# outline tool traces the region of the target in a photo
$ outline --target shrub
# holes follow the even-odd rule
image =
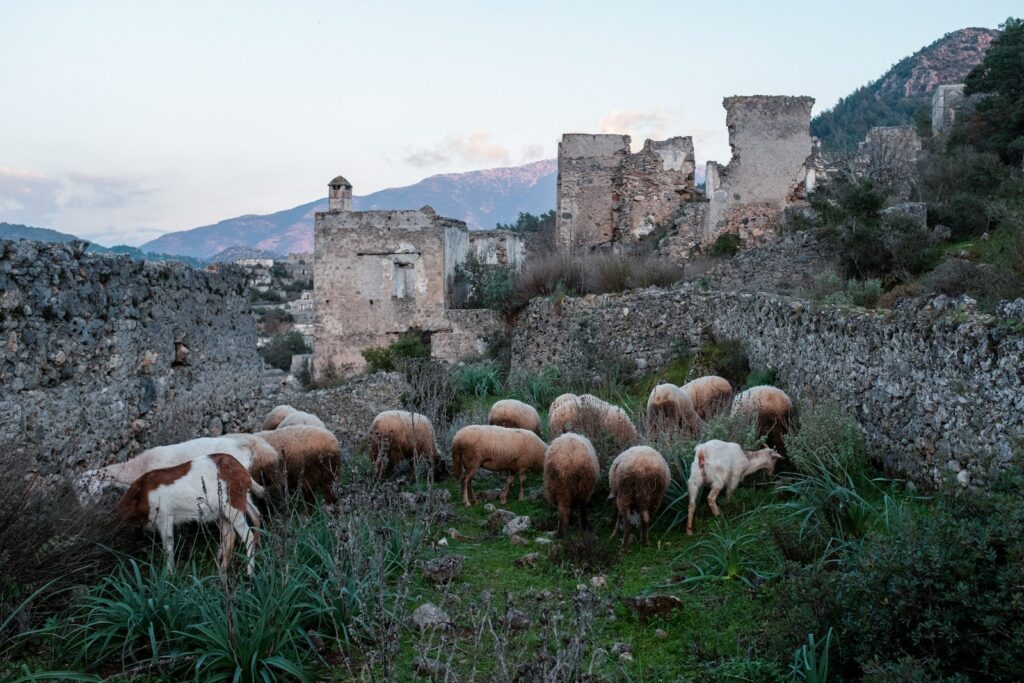
[[[732,256],[738,252],[741,243],[741,239],[737,234],[731,233],[722,233],[716,238],[709,251],[710,255],[724,257]]]
[[[298,332],[291,332],[286,334],[276,336],[269,342],[258,349],[260,355],[268,365],[286,372],[290,371],[292,355],[310,353],[311,349],[306,345],[303,336]]]
[[[667,259],[651,256],[639,256],[617,253],[605,253],[594,256],[585,263],[586,272],[585,293],[596,294],[619,292],[634,288],[657,287],[667,287],[681,280],[683,276],[683,267]]]
[[[264,334],[272,336],[286,333],[294,322],[293,316],[289,313],[281,309],[273,308],[264,313],[257,322],[259,331]]]
[[[498,393],[502,390],[501,374],[497,365],[491,362],[468,364],[458,368],[455,374],[455,380],[459,393],[465,396],[480,397]]]
[[[878,303],[882,294],[882,282],[876,278],[863,281],[850,280],[846,282],[847,295],[853,305],[868,308],[874,308]]]
[[[583,257],[579,254],[563,252],[557,252],[530,260],[524,265],[515,278],[513,289],[513,300],[517,306],[525,306],[532,298],[559,294],[574,296],[584,294],[585,271]]]
[[[744,390],[752,387],[766,385],[774,385],[776,378],[776,372],[774,368],[768,367],[756,368],[749,373],[742,387]]]
[[[713,341],[705,344],[698,349],[692,365],[701,374],[716,374],[726,379],[734,386],[740,386],[750,373],[749,361],[745,349],[739,340],[730,339],[719,341]]]
[[[508,388],[511,398],[515,398],[531,405],[541,410],[545,410],[558,395],[563,393],[560,388],[560,378],[557,369],[550,368],[538,373],[527,373],[519,372],[509,377]]]
[[[951,231],[951,238],[955,241],[961,241],[977,237],[988,230],[990,226],[987,204],[983,199],[975,195],[961,192],[954,195],[943,205],[932,208],[930,219],[947,226]]]
[[[513,271],[509,266],[500,264],[487,264],[480,260],[475,253],[470,253],[465,262],[456,266],[454,280],[455,286],[464,290],[461,296],[461,306],[468,308],[485,308],[503,311],[511,310],[513,285]]]
[[[923,278],[923,284],[930,292],[952,296],[959,296],[970,290],[978,275],[978,269],[976,265],[964,259],[955,258],[944,261],[934,270]]]
[[[385,347],[372,347],[362,350],[361,354],[368,364],[370,373],[380,370],[388,372],[392,371],[405,360],[412,359],[422,359],[430,357],[430,348],[423,342],[421,334],[415,331],[409,331],[402,334],[391,344]]]
[[[817,473],[819,463],[823,464],[832,473],[839,476],[847,474],[857,476],[864,473],[868,464],[867,448],[863,431],[859,423],[836,403],[826,401],[802,407],[797,428],[785,436],[787,456],[797,470],[805,474]]]

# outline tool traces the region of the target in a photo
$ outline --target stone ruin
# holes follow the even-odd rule
[[[329,211],[315,213],[314,263],[315,333],[314,374],[319,377],[330,371],[344,373],[361,370],[366,364],[361,352],[367,348],[387,346],[408,330],[417,330],[430,345],[432,356],[453,361],[483,351],[483,336],[500,325],[494,311],[462,308],[455,284],[456,271],[472,253],[483,263],[499,263],[516,267],[526,258],[523,246],[516,235],[504,231],[470,232],[463,221],[438,216],[429,206],[419,210],[351,211],[352,184],[340,176],[329,183]]]
[[[946,137],[952,130],[957,117],[969,113],[977,103],[977,96],[965,96],[965,84],[938,85],[933,92],[931,118],[933,135],[937,137]]]
[[[661,229],[673,228],[673,241],[683,244],[682,254],[714,241],[721,233],[736,233],[745,243],[765,241],[777,233],[785,207],[802,201],[824,166],[809,132],[810,114],[814,101],[811,97],[753,96],[724,99],[732,158],[726,166],[708,162],[704,196],[697,192],[694,181],[694,151],[691,137],[675,137],[662,141],[646,140],[641,152],[630,153],[630,136],[601,134],[564,134],[559,146],[558,203],[556,213],[556,235],[558,246],[569,248],[633,245]]]

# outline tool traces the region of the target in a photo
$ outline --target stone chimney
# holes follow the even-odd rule
[[[339,175],[329,183],[329,205],[328,210],[331,212],[352,211],[352,185],[344,177]]]

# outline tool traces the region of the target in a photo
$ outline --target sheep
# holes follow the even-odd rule
[[[566,433],[554,439],[548,447],[544,456],[543,475],[545,494],[549,504],[557,507],[559,517],[558,532],[563,533],[568,529],[572,510],[577,509],[582,529],[588,528],[587,515],[587,506],[592,496],[600,474],[600,466],[594,447],[586,437],[575,433]]]
[[[612,533],[613,539],[621,524],[623,534],[622,545],[626,547],[630,543],[631,526],[639,524],[643,545],[649,545],[648,531],[650,519],[661,505],[670,484],[671,475],[668,464],[658,451],[647,446],[634,446],[619,454],[609,467],[609,499],[615,500],[616,518]]]
[[[732,416],[757,414],[757,435],[766,437],[767,445],[785,455],[783,436],[788,430],[793,411],[792,401],[785,392],[773,386],[764,385],[753,387],[737,395],[733,402],[731,412]]]
[[[282,404],[274,407],[267,415],[264,420],[262,427],[263,430],[270,430],[274,429],[289,415],[298,411],[293,407],[286,404]]]
[[[648,429],[652,437],[657,437],[662,430],[676,431],[680,429],[686,433],[694,434],[699,432],[702,424],[701,419],[695,411],[689,395],[677,386],[667,383],[657,385],[651,392],[647,405],[647,413]]]
[[[425,457],[434,464],[437,472],[443,466],[436,447],[433,427],[426,416],[408,411],[390,410],[379,413],[374,419],[370,428],[370,456],[375,465],[377,476],[389,476],[401,460]]]
[[[317,416],[307,412],[301,411],[296,411],[289,414],[282,419],[275,429],[296,426],[312,426],[322,429],[326,429],[324,422]]]
[[[549,407],[549,415],[555,412],[558,408],[564,404],[577,400],[578,396],[572,393],[564,393],[555,398],[551,403]]]
[[[285,471],[289,490],[301,490],[310,495],[317,491],[321,492],[327,502],[332,503],[336,501],[333,486],[338,476],[341,457],[341,452],[338,440],[329,430],[307,425],[297,425],[277,428],[252,435],[265,441],[279,453],[279,460]],[[274,483],[271,470],[253,470],[254,476],[264,483]],[[236,437],[244,437],[250,435],[232,435]]]
[[[223,572],[228,567],[236,539],[241,536],[246,546],[248,575],[253,574],[255,539],[253,528],[260,527],[260,515],[250,494],[263,497],[264,489],[251,478],[246,468],[231,455],[217,452],[169,467],[150,470],[135,480],[117,503],[115,509],[118,519],[125,524],[142,524],[154,529],[160,534],[169,571],[174,569],[174,528],[186,522],[218,522],[221,536],[220,563]]]
[[[698,496],[702,488],[709,486],[708,503],[713,515],[717,517],[720,513],[717,503],[717,497],[724,487],[727,501],[742,480],[757,471],[765,470],[772,475],[776,462],[783,457],[773,448],[766,448],[755,451],[744,451],[739,444],[717,440],[711,440],[695,446],[695,457],[691,467],[688,483],[689,502],[687,524],[687,535],[693,535],[693,522]]]
[[[730,404],[733,396],[733,390],[729,381],[722,377],[713,375],[708,375],[693,380],[685,384],[680,389],[689,396],[694,409],[699,417],[705,420],[723,410]]]
[[[570,431],[585,431],[592,440],[607,434],[621,449],[639,442],[639,434],[627,414],[620,408],[589,394],[584,394],[579,396],[564,399],[559,402],[560,396],[549,415],[549,434],[553,438]]]
[[[494,403],[489,412],[488,421],[490,425],[526,429],[535,433],[539,436],[541,431],[541,422],[539,414],[535,408],[523,402],[513,399],[504,399]]]
[[[127,461],[84,472],[78,479],[79,498],[83,502],[98,495],[108,484],[122,489],[128,487],[137,479],[149,471],[178,465],[202,456],[223,453],[234,457],[248,470],[256,471],[275,466],[280,459],[275,449],[261,439],[248,435],[243,439],[237,439],[230,436],[197,438],[180,443],[151,448]]]
[[[524,482],[527,471],[542,472],[547,445],[533,432],[523,429],[486,425],[471,425],[458,430],[452,442],[452,463],[454,476],[462,482],[462,499],[465,506],[473,505],[478,501],[472,489],[471,479],[479,468],[509,473],[506,485],[501,495],[501,503],[506,502],[515,474],[519,474],[519,500],[525,499]]]

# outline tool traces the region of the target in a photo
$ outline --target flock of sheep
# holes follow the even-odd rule
[[[77,482],[82,497],[93,497],[109,484],[126,490],[114,507],[121,522],[147,525],[159,532],[168,564],[173,569],[174,528],[186,522],[217,523],[220,533],[219,565],[226,570],[238,539],[245,544],[251,574],[256,536],[262,517],[255,500],[266,497],[267,489],[322,497],[333,503],[342,454],[337,440],[317,416],[284,405],[275,407],[265,418],[262,431],[203,438],[150,449],[128,461],[85,472]],[[588,506],[602,472],[591,438],[606,438],[623,450],[609,466],[608,482],[617,515],[613,535],[622,529],[623,545],[629,545],[632,527],[639,526],[643,543],[648,544],[648,526],[668,491],[671,475],[665,459],[653,448],[639,444],[640,434],[624,410],[592,395],[562,394],[549,406],[549,444],[540,439],[542,422],[535,407],[509,398],[493,404],[486,425],[465,426],[456,433],[451,443],[452,471],[461,485],[462,502],[467,506],[477,503],[471,480],[480,468],[508,475],[500,500],[504,503],[518,474],[520,500],[527,472],[542,472],[546,499],[557,509],[559,532],[568,528],[573,510],[585,528]],[[772,473],[793,406],[783,391],[769,386],[754,387],[734,397],[731,386],[725,379],[709,375],[682,386],[659,384],[651,393],[647,408],[648,432],[655,436],[669,430],[697,434],[704,420],[731,406],[731,412],[756,414],[759,434],[767,437],[769,448],[746,452],[737,444],[713,440],[697,445],[690,476],[687,533],[692,534],[695,505],[701,488],[709,488],[708,503],[713,514],[718,516],[717,496],[724,489],[728,498],[744,477],[762,469]],[[377,476],[389,476],[401,461],[426,459],[440,472],[444,469],[430,419],[410,411],[390,410],[377,414],[369,430],[369,452]]]

